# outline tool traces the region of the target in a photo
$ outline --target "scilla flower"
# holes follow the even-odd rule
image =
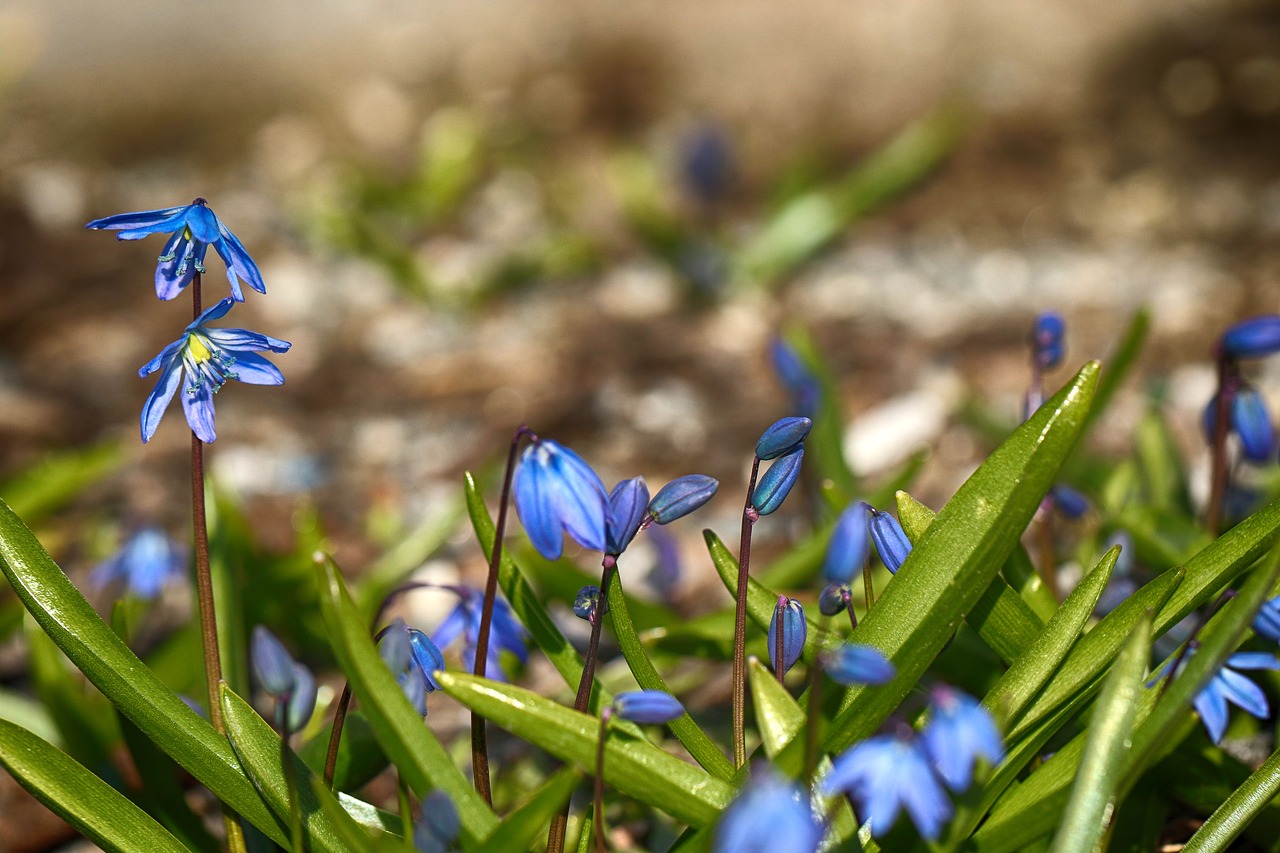
[[[714,850],[718,853],[815,853],[822,838],[822,826],[814,817],[806,794],[798,784],[785,779],[769,768],[756,772],[750,782],[725,812],[717,830]]]
[[[921,737],[922,744],[942,779],[952,791],[959,793],[967,790],[971,782],[975,764],[980,756],[992,765],[997,764],[1004,756],[1004,745],[991,714],[978,701],[964,693],[944,685],[936,685],[931,692],[932,697],[930,717]]]
[[[920,743],[906,726],[900,733],[874,736],[857,744],[835,759],[832,769],[822,781],[821,788],[825,794],[845,793],[856,801],[859,821],[870,823],[870,833],[880,838],[893,826],[900,811],[905,808],[922,837],[931,841],[937,838],[944,822],[951,817],[952,807],[945,791],[939,782]]]
[[[869,532],[884,565],[892,573],[896,573],[912,550],[911,544],[898,520],[889,514],[872,508],[869,524]]]
[[[1203,722],[1211,740],[1216,744],[1221,740],[1226,730],[1228,719],[1228,702],[1236,705],[1258,719],[1265,719],[1270,712],[1265,693],[1252,681],[1237,670],[1280,669],[1280,663],[1274,654],[1263,652],[1238,652],[1231,655],[1206,686],[1192,702]]]
[[[90,575],[90,582],[96,589],[115,583],[123,583],[127,592],[142,599],[155,599],[170,580],[183,574],[188,562],[186,552],[157,527],[147,527],[139,530],[127,539],[119,551],[96,567]]]
[[[1280,352],[1280,315],[1263,315],[1240,322],[1226,330],[1221,337],[1220,345],[1224,353],[1231,358],[1262,357]]]
[[[170,238],[158,260],[155,275],[156,295],[163,300],[173,299],[191,282],[195,273],[205,273],[204,260],[208,249],[211,245],[224,261],[234,301],[244,301],[241,280],[260,293],[266,292],[258,267],[238,239],[220,221],[202,198],[198,198],[188,206],[113,215],[92,221],[86,227],[91,229],[120,231],[117,240],[138,240],[155,233],[171,233]]]
[[[459,597],[459,603],[437,628],[431,638],[435,647],[444,648],[461,635],[464,640],[463,658],[468,671],[473,671],[485,594],[480,590],[462,586],[440,586]],[[501,680],[503,675],[500,665],[500,651],[505,650],[514,654],[523,664],[528,656],[525,640],[527,633],[512,612],[509,604],[503,598],[496,598],[492,618],[492,640],[489,644],[486,671],[488,677]]]
[[[514,474],[513,488],[517,512],[531,542],[544,557],[553,560],[561,556],[565,532],[586,549],[603,552],[606,548],[606,521],[609,503],[607,493],[599,477],[584,460],[571,450],[550,440],[534,440],[524,451]]]
[[[144,377],[160,370],[160,378],[144,405],[141,417],[141,433],[144,444],[153,436],[168,405],[181,385],[184,412],[192,431],[204,442],[215,441],[213,396],[230,378],[256,385],[279,385],[285,382],[280,370],[257,353],[265,351],[284,353],[291,347],[290,343],[243,329],[206,327],[207,322],[223,318],[233,305],[233,298],[225,298],[204,312],[186,328],[185,333],[140,369],[139,375]]]
[[[1233,432],[1239,437],[1244,457],[1253,462],[1266,462],[1275,448],[1275,436],[1269,413],[1261,396],[1253,386],[1240,384],[1238,388],[1229,388],[1225,393],[1229,393],[1229,432]],[[1202,428],[1208,441],[1212,442],[1216,431],[1218,400],[1216,394],[1206,406],[1202,418]]]
[[[250,658],[254,673],[262,689],[276,700],[277,713],[285,733],[297,731],[304,727],[314,711],[317,694],[317,686],[313,675],[305,665],[295,661],[281,643],[265,626],[257,625],[252,632]]]
[[[869,524],[868,505],[859,501],[852,504],[842,512],[836,523],[826,552],[822,569],[822,578],[830,583],[848,584],[856,572],[863,568],[869,553]]]

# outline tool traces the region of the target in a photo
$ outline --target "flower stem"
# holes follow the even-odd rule
[[[745,735],[745,709],[746,687],[745,656],[745,635],[751,536],[753,526],[759,515],[752,504],[761,459],[757,455],[753,460],[746,496],[742,524],[739,557],[739,573],[736,600],[732,696],[732,718],[734,741],[734,767],[740,767],[746,762]]]
[[[521,425],[514,433],[509,450],[498,514],[494,532],[494,540],[485,589],[485,594],[475,653],[474,675],[485,677],[492,616],[496,595],[509,498],[518,448],[521,441],[525,436],[533,436],[532,431],[525,425]],[[486,720],[474,711],[471,715],[473,777],[475,786],[487,805],[492,806],[492,798],[487,747]]]
[[[333,720],[324,769],[324,780],[326,787],[332,790],[334,786],[334,779],[341,737],[352,697],[351,684],[347,681],[336,707],[334,720]]]
[[[607,595],[616,565],[616,556],[606,554],[602,562],[599,604],[591,622],[591,633],[575,701],[575,711],[587,712],[592,691],[604,616],[608,610]],[[549,830],[547,848],[548,853],[562,853],[566,840],[568,816],[571,803],[567,801],[562,810],[553,817]]]
[[[612,716],[612,707],[606,707],[601,712],[596,761],[594,785],[594,796],[595,818],[593,825],[597,853],[606,853],[607,849],[604,830],[603,785],[604,747],[608,724]]]
[[[1224,497],[1228,483],[1227,437],[1229,430],[1228,418],[1231,401],[1230,390],[1237,381],[1237,369],[1234,361],[1219,351],[1217,356],[1218,384],[1214,399],[1215,417],[1211,449],[1211,480],[1209,497],[1206,510],[1205,525],[1210,534],[1216,536],[1221,527]]]
[[[819,726],[821,714],[822,658],[820,654],[815,656],[810,672],[811,681],[809,691],[807,710],[805,749],[804,780],[806,788],[811,788],[817,763]]]
[[[780,685],[784,684],[785,666],[785,645],[784,640],[785,636],[784,619],[787,599],[783,596],[779,596],[775,611],[775,622],[776,626],[774,648],[774,669],[777,680]]]
[[[287,707],[290,700],[286,696],[276,700],[277,719],[280,732],[281,742],[280,756],[285,779],[290,812],[291,849],[295,853],[304,853],[302,818],[295,767],[293,763],[288,743],[289,735]]]
[[[874,603],[874,593],[871,564],[869,559],[863,561],[863,571],[865,607],[868,613]],[[853,627],[856,627],[856,618],[854,618],[851,600],[850,601],[850,616],[853,621]]]
[[[851,630],[856,630],[858,624],[851,594],[846,593],[845,600],[847,612],[850,620]],[[869,587],[870,581],[868,576],[867,582]]]

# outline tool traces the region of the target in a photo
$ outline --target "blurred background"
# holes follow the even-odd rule
[[[217,482],[237,495],[267,546],[289,547],[303,511],[354,573],[403,533],[456,503],[461,473],[489,472],[520,423],[569,444],[598,468],[608,484],[640,472],[659,485],[693,469],[721,478],[723,494],[699,525],[734,530],[751,446],[765,425],[793,411],[769,346],[779,336],[820,357],[838,389],[851,469],[875,482],[924,447],[931,449],[912,493],[938,507],[990,448],[980,424],[1017,421],[1028,378],[1027,336],[1033,315],[1052,308],[1068,318],[1068,367],[1050,379],[1054,387],[1086,358],[1106,357],[1138,309],[1150,309],[1151,333],[1141,373],[1094,438],[1125,448],[1148,395],[1166,404],[1193,449],[1197,416],[1212,390],[1210,343],[1227,323],[1274,310],[1280,269],[1280,4],[1223,0],[469,2],[6,0],[0,5],[0,477],[33,477],[50,453],[88,453],[107,474],[64,506],[42,535],[74,577],[92,565],[95,547],[85,533],[136,519],[188,524],[187,432],[175,407],[145,448],[138,442],[138,412],[153,383],[135,373],[190,321],[189,304],[154,299],[152,272],[163,238],[120,244],[83,223],[113,213],[185,204],[202,195],[258,260],[268,293],[250,293],[228,322],[292,341],[280,390],[238,386],[217,397],[219,440],[208,452]],[[477,570],[465,531],[455,537],[454,577]],[[688,590],[718,589],[704,558],[690,560]],[[206,304],[226,294],[221,262],[210,254]],[[11,642],[0,669],[20,669]]]

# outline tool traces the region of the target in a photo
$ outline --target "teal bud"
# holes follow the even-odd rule
[[[766,429],[759,439],[756,446],[756,456],[762,460],[774,459],[788,453],[801,445],[813,426],[811,420],[806,417],[788,417],[779,420]]]
[[[766,515],[775,511],[783,502],[798,478],[804,451],[802,446],[797,446],[794,450],[775,460],[761,477],[752,496],[752,506],[759,515]]]
[[[787,672],[801,656],[807,636],[807,623],[802,606],[799,601],[780,595],[770,623],[768,635],[768,647],[772,668],[777,671],[779,664],[777,656],[779,652],[779,632],[781,632],[781,644],[780,642],[782,672]]]
[[[718,488],[718,481],[710,476],[695,474],[680,477],[664,485],[648,504],[648,515],[654,522],[663,525],[689,514],[707,503],[715,494]]]

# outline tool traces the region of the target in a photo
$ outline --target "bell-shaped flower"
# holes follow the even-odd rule
[[[1212,743],[1220,742],[1227,728],[1228,716],[1228,702],[1236,705],[1258,719],[1265,719],[1269,714],[1269,706],[1265,694],[1259,686],[1237,670],[1280,669],[1280,662],[1274,654],[1266,652],[1238,652],[1231,655],[1210,681],[1193,700],[1193,705],[1200,716]]]
[[[847,686],[858,684],[876,685],[885,683],[892,679],[896,671],[894,667],[879,649],[865,644],[845,643],[839,647],[824,653],[822,658],[823,670],[834,681]]]
[[[842,793],[852,797],[857,804],[858,821],[869,822],[871,835],[879,838],[891,829],[901,810],[905,809],[922,837],[931,842],[938,837],[943,825],[952,816],[952,807],[946,792],[938,780],[918,740],[908,733],[874,736],[858,743],[834,760],[832,769],[821,782],[821,789],[828,795]]]
[[[434,791],[422,800],[420,815],[413,828],[413,840],[415,853],[447,853],[456,849],[456,845],[461,829],[460,821],[456,808],[449,797],[441,791]]]
[[[141,416],[141,435],[144,443],[150,440],[175,393],[182,387],[181,399],[188,424],[197,437],[207,443],[216,440],[213,397],[229,379],[255,385],[282,385],[285,379],[278,368],[257,353],[265,351],[284,353],[291,347],[291,343],[243,329],[207,327],[208,322],[222,318],[235,303],[227,297],[205,311],[187,327],[182,337],[170,344],[138,371],[142,378],[160,370],[160,378],[144,405]]]
[[[952,791],[960,794],[969,788],[977,759],[982,758],[993,766],[1003,759],[1004,751],[1003,740],[989,711],[973,697],[945,685],[936,685],[931,692],[930,717],[921,736],[922,745],[943,780]]]
[[[418,629],[410,627],[408,631],[412,659],[416,668],[421,672],[425,691],[429,693],[441,689],[441,685],[436,677],[435,673],[446,669],[443,655],[438,647],[425,633]]]
[[[819,596],[819,610],[822,615],[830,617],[835,615],[846,609],[851,598],[851,591],[848,586],[837,583],[827,585],[821,592]]]
[[[1229,431],[1239,436],[1244,457],[1253,462],[1266,462],[1275,448],[1275,436],[1272,421],[1261,396],[1256,389],[1248,385],[1242,385],[1230,390],[1229,411]],[[1202,416],[1202,427],[1207,441],[1213,442],[1217,422],[1217,399],[1216,395],[1207,405]]]
[[[1057,366],[1062,360],[1064,353],[1065,321],[1061,315],[1055,312],[1043,312],[1036,317],[1031,340],[1036,365],[1041,370],[1048,370]]]
[[[808,417],[786,417],[777,421],[767,428],[758,440],[755,455],[761,460],[769,460],[788,454],[801,446],[811,429],[812,423]]]
[[[870,536],[883,563],[891,573],[896,573],[912,550],[911,544],[898,520],[889,514],[872,508],[869,524]]]
[[[821,400],[822,390],[820,381],[803,361],[793,348],[781,339],[775,339],[770,346],[770,354],[775,372],[781,381],[790,399],[792,410],[804,417],[811,419],[815,417]]]
[[[718,488],[718,481],[710,476],[695,474],[680,477],[664,485],[650,501],[648,507],[648,515],[656,524],[663,525],[689,514],[707,503],[715,494]]]
[[[803,446],[798,446],[788,453],[774,460],[766,472],[760,478],[752,495],[752,506],[759,515],[766,515],[775,511],[783,502],[798,478],[804,453]]]
[[[597,585],[586,585],[580,589],[576,595],[573,606],[573,613],[579,618],[593,624],[598,614],[601,590]]]
[[[464,638],[463,659],[468,670],[474,670],[484,599],[484,591],[462,586],[441,586],[459,597],[459,603],[446,617],[432,634],[433,643],[440,649],[446,648],[460,636]],[[522,663],[527,661],[528,654],[525,642],[527,632],[515,617],[508,603],[498,596],[495,600],[491,620],[491,634],[486,665],[486,676],[492,679],[503,680],[504,676],[500,664],[500,652],[504,650],[513,653]]]
[[[866,562],[869,553],[868,506],[863,502],[859,501],[849,505],[841,514],[835,524],[822,567],[822,578],[829,583],[848,584]]]
[[[807,637],[807,623],[802,605],[799,601],[780,595],[772,616],[768,632],[768,648],[772,668],[776,672],[779,667],[779,652],[781,655],[781,669],[785,674],[801,656]]]
[[[1255,632],[1265,638],[1273,641],[1280,642],[1280,596],[1264,602],[1253,620],[1252,626]]]
[[[156,598],[168,582],[183,575],[188,563],[187,552],[158,527],[145,527],[132,534],[115,554],[94,568],[89,577],[90,585],[99,589],[112,584],[122,583],[129,594],[148,600]]]
[[[768,767],[754,771],[751,780],[725,812],[716,831],[713,853],[816,853],[823,835],[822,826],[815,818],[807,795],[799,785],[784,778]]]
[[[208,249],[211,245],[224,261],[233,300],[244,302],[241,280],[260,293],[266,292],[258,267],[235,235],[222,224],[203,198],[197,198],[191,205],[115,215],[90,221],[86,228],[118,231],[117,240],[138,240],[155,233],[172,234],[159,258],[155,273],[156,296],[164,300],[175,298],[192,280],[196,272],[205,273],[204,260]]]
[[[642,477],[635,477],[618,483],[609,495],[608,514],[606,522],[606,546],[603,553],[615,556],[620,555],[630,543],[638,531],[648,511],[649,495],[647,487]]]
[[[1280,315],[1264,315],[1245,320],[1231,327],[1224,332],[1220,340],[1220,345],[1223,353],[1232,358],[1261,357],[1280,352]]]
[[[551,440],[534,440],[523,452],[514,475],[513,488],[517,512],[533,545],[547,559],[558,559],[562,552],[565,532],[586,549],[603,552],[607,547],[606,524],[609,502],[607,493],[598,475],[573,451]]]
[[[619,693],[615,695],[612,705],[613,713],[622,719],[641,724],[660,724],[669,722],[683,716],[685,711],[681,703],[671,694],[657,690],[638,690]]]
[[[317,688],[314,677],[306,666],[295,661],[279,640],[265,626],[257,625],[251,635],[250,660],[253,671],[262,689],[276,700],[278,712],[282,714],[286,732],[297,731],[310,719],[316,702]]]

